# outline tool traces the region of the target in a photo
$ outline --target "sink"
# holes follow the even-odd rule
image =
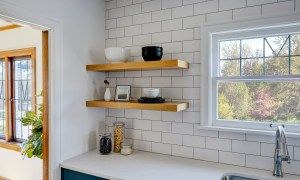
[[[225,175],[220,179],[223,180],[257,180],[259,179],[255,179],[251,178],[238,175]]]

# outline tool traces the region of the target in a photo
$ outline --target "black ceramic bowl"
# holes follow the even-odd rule
[[[163,48],[158,46],[144,46],[146,47],[142,47],[142,55],[144,60],[147,61],[157,61],[161,60],[161,59],[163,55]]]

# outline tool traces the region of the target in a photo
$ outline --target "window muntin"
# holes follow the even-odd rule
[[[300,73],[300,28],[293,25],[291,29],[286,27],[263,30],[249,32],[245,31],[230,33],[218,33],[212,36],[212,124],[218,126],[223,126],[245,128],[252,128],[256,129],[263,124],[265,130],[270,122],[281,123],[300,124],[300,99],[298,93],[300,89],[299,77]],[[237,98],[228,100],[229,96]],[[286,86],[290,88],[279,88]],[[259,103],[258,99],[263,99]],[[264,110],[260,110],[263,106]],[[283,102],[278,100],[284,100]],[[289,32],[287,31],[293,29]]]

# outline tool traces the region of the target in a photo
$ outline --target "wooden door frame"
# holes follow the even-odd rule
[[[49,178],[49,110],[49,71],[48,67],[49,61],[49,50],[48,31],[43,31],[42,34],[42,66],[43,86],[43,144],[42,148],[43,154],[43,180],[48,180]]]

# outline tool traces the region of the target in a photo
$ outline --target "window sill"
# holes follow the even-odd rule
[[[19,152],[21,152],[21,143],[15,142],[7,142],[3,140],[0,140],[0,148],[3,148]]]
[[[200,130],[210,130],[215,131],[232,132],[240,133],[253,134],[260,135],[275,136],[276,131],[259,130],[250,129],[234,128],[227,127],[209,126],[197,126],[197,129]],[[286,137],[291,138],[300,138],[300,133],[294,133],[286,132]]]

